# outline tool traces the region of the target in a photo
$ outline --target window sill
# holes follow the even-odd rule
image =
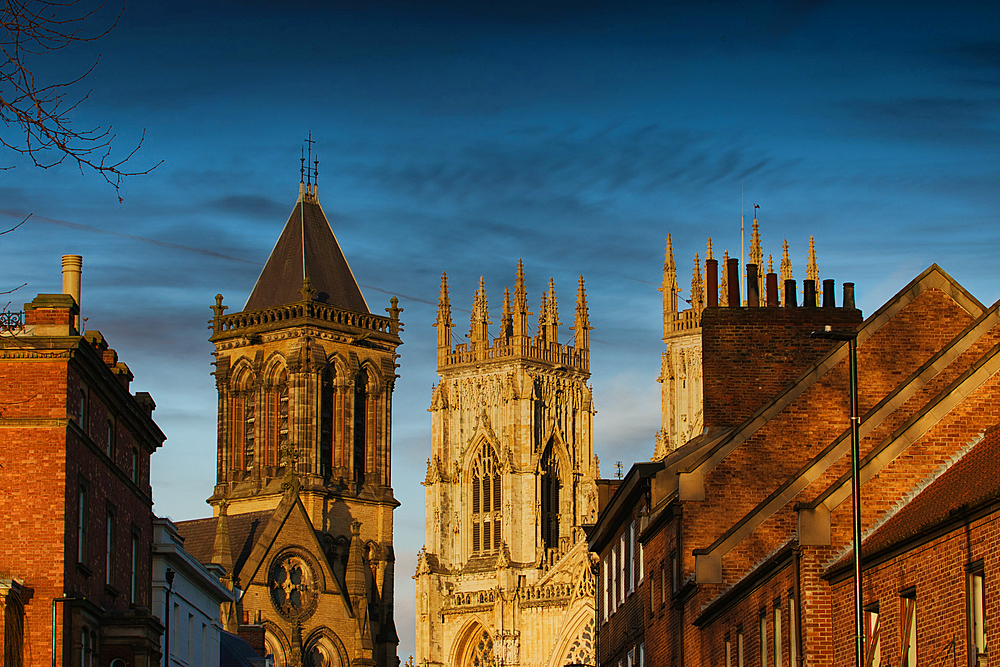
[[[78,573],[88,579],[92,574],[92,570],[85,564],[81,562],[76,562],[76,570]]]
[[[104,589],[105,594],[110,597],[114,598],[118,597],[119,593],[117,589],[112,586],[108,584],[105,584]]]

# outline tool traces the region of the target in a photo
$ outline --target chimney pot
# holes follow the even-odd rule
[[[786,279],[784,283],[785,307],[797,307],[797,292],[796,281],[793,279]]]
[[[803,282],[804,289],[803,302],[803,307],[816,308],[816,289],[815,280],[811,279],[805,279]]]
[[[81,279],[83,259],[82,255],[62,255],[62,293],[72,295],[79,308],[81,301]],[[75,326],[78,332],[80,329],[80,314],[78,313],[75,318]]]
[[[735,258],[730,258],[727,262],[728,300],[729,307],[740,307],[740,291],[739,268],[739,259]]]
[[[706,275],[707,307],[719,307],[718,298],[719,294],[718,283],[718,260],[713,258],[706,260]]]
[[[855,286],[853,282],[845,282],[843,285],[843,308],[855,309],[855,294],[854,292]]]
[[[760,304],[758,288],[758,266],[754,263],[748,263],[746,266],[747,292],[747,305],[750,307],[758,307]]]
[[[767,273],[765,278],[766,304],[769,307],[775,307],[779,306],[779,298],[777,286],[777,274],[773,272]]]
[[[825,279],[823,282],[823,291],[822,306],[825,308],[835,308],[835,281],[832,279]]]

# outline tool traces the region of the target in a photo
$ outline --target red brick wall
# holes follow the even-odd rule
[[[967,619],[966,565],[983,560],[985,585],[987,654],[998,652],[995,637],[995,620],[1000,614],[1000,596],[996,595],[996,574],[1000,565],[1000,513],[995,512],[966,525],[957,526],[949,533],[866,570],[863,575],[863,598],[865,606],[878,601],[881,626],[881,655],[883,664],[899,665],[902,640],[902,603],[899,592],[915,586],[917,631],[917,664],[968,664],[969,651]],[[832,588],[833,608],[833,645],[836,664],[850,664],[853,656],[853,579],[848,577],[835,583]]]
[[[704,426],[727,426],[739,424],[798,377],[803,370],[835,345],[836,341],[810,338],[810,333],[830,324],[835,329],[854,330],[862,321],[861,310],[836,308],[709,308],[704,311],[702,318]]]

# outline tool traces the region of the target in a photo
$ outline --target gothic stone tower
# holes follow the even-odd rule
[[[395,297],[387,317],[371,314],[310,183],[300,185],[299,198],[242,312],[226,315],[219,295],[212,324],[218,394],[218,464],[216,489],[210,500],[216,517],[210,558],[231,570],[240,601],[226,625],[263,624],[267,648],[279,666],[398,665],[393,614],[393,510],[397,505],[390,482],[391,404],[401,323]]]
[[[731,307],[748,306],[771,306],[784,308],[797,305],[791,262],[789,257],[787,239],[783,244],[783,252],[779,274],[774,273],[772,256],[768,256],[767,275],[763,270],[763,252],[756,214],[752,226],[747,268],[753,275],[743,275],[747,288],[741,296],[737,259],[730,259],[726,250],[721,266],[713,256],[712,239],[708,239],[705,263],[695,254],[687,309],[678,309],[679,284],[671,237],[667,236],[662,286],[663,314],[663,338],[666,348],[662,355],[660,376],[662,404],[662,426],[656,437],[653,460],[661,460],[674,450],[714,426],[704,418],[704,377],[706,365],[713,366],[716,360],[704,358],[702,320],[707,306]],[[810,237],[803,306],[815,307],[816,290],[820,285],[813,238]],[[808,311],[787,311],[790,320],[809,319]],[[766,283],[768,276],[774,276],[772,296],[768,301]],[[731,272],[728,267],[731,262],[737,262],[736,272]],[[753,353],[767,356],[767,350]],[[829,315],[825,311],[817,321]]]
[[[530,336],[523,268],[519,261],[513,303],[506,290],[498,336],[491,339],[486,294],[482,279],[474,298],[469,342],[452,346],[452,320],[446,277],[442,281],[437,323],[439,384],[432,391],[432,452],[426,476],[426,545],[417,558],[417,663],[423,665],[532,665],[594,664],[594,583],[583,525],[595,522],[597,509],[597,466],[592,447],[592,396],[589,387],[589,321],[583,278],[579,281],[572,344],[560,344],[556,293],[552,281],[542,297],[536,335]]]

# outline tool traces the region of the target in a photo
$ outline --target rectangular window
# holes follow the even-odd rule
[[[660,602],[661,606],[665,604],[666,598],[666,594],[667,582],[666,578],[667,574],[667,568],[665,564],[661,566],[661,575],[660,598]]]
[[[609,564],[610,556],[606,555],[603,561],[602,566],[603,596],[603,619],[606,623],[608,619],[609,591]]]
[[[910,589],[901,593],[902,613],[902,621],[901,654],[903,667],[917,667],[917,634],[916,601],[915,590]]]
[[[131,555],[130,600],[133,605],[139,605],[139,568],[140,550],[139,545],[140,541],[138,532],[133,532],[131,542]]]
[[[733,667],[732,662],[732,650],[730,634],[726,633],[724,637],[724,653],[725,667]]]
[[[87,431],[89,414],[88,393],[86,387],[81,387],[79,391],[79,408],[78,423],[81,429],[85,432]]]
[[[679,579],[680,575],[679,566],[679,558],[676,550],[671,552],[671,595],[677,595],[679,587]]]
[[[788,619],[789,624],[788,643],[789,665],[792,667],[797,667],[798,651],[796,621],[796,608],[795,604],[794,591],[789,591],[788,602]]]
[[[88,548],[88,534],[89,506],[88,489],[85,483],[81,481],[79,489],[78,500],[78,562],[82,564],[87,564]]]
[[[628,569],[627,544],[625,534],[620,539],[620,547],[621,551],[619,559],[620,568],[619,579],[619,603],[624,602],[626,590]]]
[[[638,545],[638,581],[640,585],[644,579],[644,551],[643,544],[640,542]]]
[[[655,613],[657,600],[655,588],[655,583],[656,579],[655,574],[655,566],[654,569],[654,573],[651,577],[648,588],[649,592],[650,605],[650,609],[651,615]]]
[[[618,571],[617,562],[618,554],[617,545],[611,550],[611,610],[613,614],[617,608],[618,592]]]
[[[113,509],[109,508],[106,513],[106,575],[105,584],[111,586],[114,582],[114,577],[116,546],[115,515]]]
[[[629,549],[628,559],[631,566],[630,568],[629,585],[629,593],[631,594],[635,589],[637,574],[637,568],[633,566],[636,555],[636,551],[635,547],[636,543],[635,538],[635,523],[634,521],[630,524],[628,545]]]
[[[132,449],[132,469],[133,481],[136,485],[140,484],[141,475],[140,466],[140,460],[138,448],[134,447]]]
[[[767,667],[768,647],[767,616],[766,611],[767,609],[761,610],[759,621],[760,643],[760,661],[761,667]]]
[[[644,652],[644,643],[640,643],[638,647],[638,667],[645,667]]]
[[[773,614],[774,636],[773,642],[774,658],[773,663],[775,667],[782,667],[782,612],[781,601],[780,598],[774,601]]]
[[[880,667],[881,661],[881,644],[880,639],[881,629],[879,615],[879,607],[877,603],[867,606],[864,610],[863,620],[864,642],[864,652],[866,667]]]
[[[736,647],[737,655],[737,667],[744,667],[744,640],[742,626],[737,627]]]
[[[107,430],[105,448],[106,453],[108,457],[113,459],[114,455],[115,439],[115,424],[113,419],[109,418],[107,422]]]
[[[986,663],[984,572],[983,565],[980,563],[969,569],[968,582],[968,617],[969,639],[969,666],[974,667]]]

